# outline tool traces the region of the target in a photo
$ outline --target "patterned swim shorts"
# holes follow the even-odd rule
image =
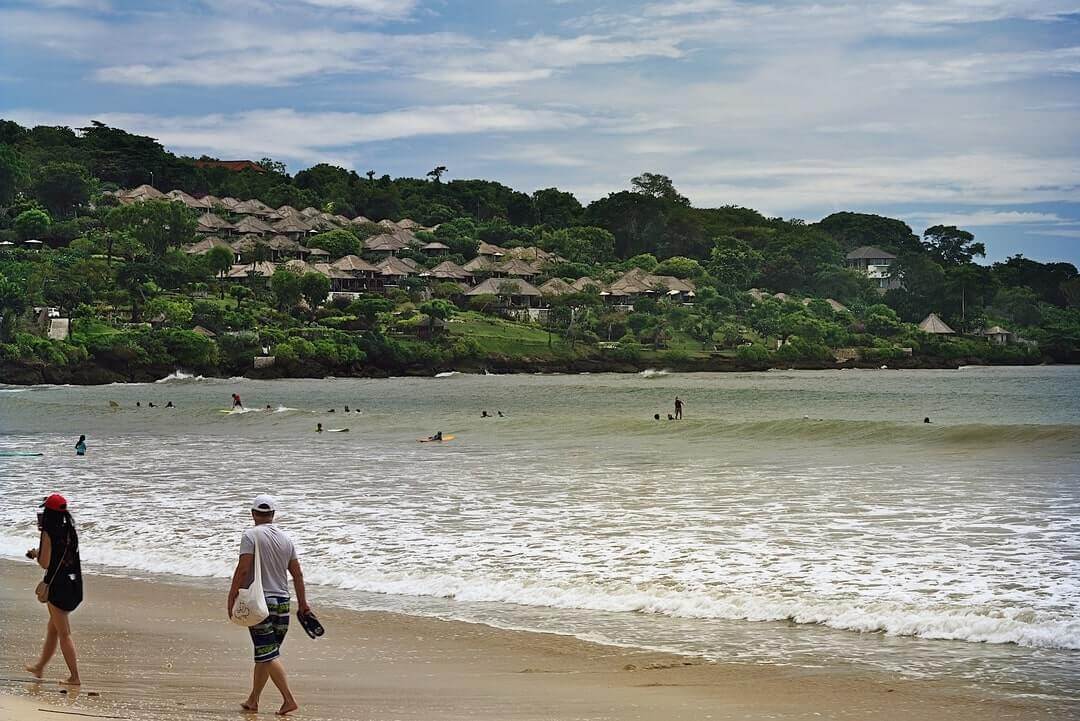
[[[254,662],[261,663],[270,661],[280,656],[280,647],[288,631],[290,608],[290,599],[286,597],[279,597],[265,596],[270,615],[263,621],[256,625],[249,628],[254,647]]]

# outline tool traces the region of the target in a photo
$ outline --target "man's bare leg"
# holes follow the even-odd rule
[[[288,685],[286,673],[283,665],[279,659],[275,659],[268,663],[270,678],[282,696],[283,700],[283,704],[276,713],[279,715],[286,715],[298,709],[298,705],[295,700]]]
[[[244,711],[257,712],[260,698],[263,690],[267,681],[270,677],[270,669],[268,668],[272,662],[258,662],[254,665],[252,690],[248,698],[241,706]]]
[[[47,625],[47,632],[42,651],[38,661],[34,664],[27,664],[24,669],[39,679],[42,677],[44,669],[50,661],[56,650],[58,642],[58,636],[51,617]]]
[[[69,671],[69,678],[61,683],[68,685],[81,685],[77,662],[77,658],[75,646],[71,636],[68,613],[49,603],[48,606],[52,625],[56,632],[58,643]]]

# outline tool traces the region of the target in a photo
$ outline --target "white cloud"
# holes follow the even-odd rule
[[[290,109],[253,110],[232,114],[169,117],[138,114],[109,113],[89,115],[61,115],[22,110],[7,111],[0,114],[24,124],[66,125],[80,128],[92,119],[156,138],[169,148],[188,153],[248,157],[270,156],[308,162],[326,159],[328,151],[352,145],[423,136],[445,136],[482,133],[523,133],[578,128],[587,121],[580,116],[556,110],[525,109],[509,105],[448,105],[410,108],[369,114],[342,112],[306,113]]]
[[[961,227],[998,226],[1009,226],[1027,224],[1040,224],[1064,222],[1067,220],[1054,213],[1026,211],[1014,211],[983,209],[983,210],[943,213],[908,214],[904,217],[924,221],[927,226],[942,225],[949,225]]]
[[[1080,238],[1080,229],[1073,229],[1033,230],[1026,231],[1025,235],[1032,235],[1058,237],[1071,238]]]

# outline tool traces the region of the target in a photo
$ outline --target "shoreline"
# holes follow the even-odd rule
[[[478,624],[377,611],[356,611],[319,604],[319,586],[308,591],[328,635],[312,642],[295,623],[282,650],[290,680],[301,705],[300,718],[341,719],[641,719],[645,720],[850,717],[865,719],[935,719],[993,721],[997,719],[1069,718],[1075,711],[1056,702],[1010,697],[954,679],[916,679],[825,662],[818,668],[734,663],[712,663],[698,658],[596,643],[558,634],[505,630]],[[246,691],[251,665],[247,632],[226,622],[224,611],[224,582],[180,584],[164,580],[87,573],[87,601],[71,618],[85,686],[77,693],[61,695],[56,682],[66,670],[59,655],[46,671],[47,682],[33,684],[21,668],[39,649],[46,615],[31,593],[41,573],[30,564],[0,558],[0,642],[0,657],[5,668],[0,687],[0,711],[19,709],[18,719],[36,719],[30,707],[134,719],[184,719],[235,712]],[[268,689],[261,706],[264,714],[278,707],[277,693]]]
[[[344,373],[333,369],[310,367],[291,374],[282,373],[278,368],[249,369],[242,373],[231,373],[221,369],[182,369],[205,377],[224,379],[242,377],[251,380],[288,380],[293,379],[431,377],[446,372],[481,375],[487,373],[500,375],[605,373],[634,374],[659,368],[673,372],[752,373],[774,370],[842,370],[853,369],[876,370],[953,370],[967,366],[1004,367],[1034,367],[1046,365],[1072,365],[1065,363],[996,363],[977,358],[950,359],[918,357],[891,360],[885,363],[853,361],[840,364],[833,362],[786,362],[744,363],[728,358],[689,359],[680,361],[660,360],[633,363],[597,358],[562,360],[520,358],[493,358],[485,362],[471,361],[442,366],[405,366],[391,369],[369,366]],[[95,364],[85,364],[71,367],[0,361],[0,383],[18,386],[47,385],[105,385],[113,383],[142,383],[160,380],[181,369],[164,367],[138,373],[123,373]]]

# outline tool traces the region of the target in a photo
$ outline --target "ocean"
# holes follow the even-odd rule
[[[179,372],[157,383],[83,387],[0,387],[0,555],[18,559],[35,541],[34,514],[41,497],[56,490],[68,497],[81,532],[84,568],[143,577],[160,574],[223,587],[232,569],[251,497],[266,491],[280,500],[279,523],[296,538],[314,602],[458,619],[736,661],[868,669],[971,683],[996,693],[1080,699],[1080,367],[980,368],[938,371],[777,371],[757,374],[445,375],[434,378],[288,380],[204,379]],[[676,394],[685,401],[685,419],[668,421]],[[456,436],[448,444],[416,443],[437,431]],[[241,394],[249,412],[228,412],[233,392]],[[90,451],[77,458],[72,446],[84,432]],[[316,434],[316,423],[349,432]]]

